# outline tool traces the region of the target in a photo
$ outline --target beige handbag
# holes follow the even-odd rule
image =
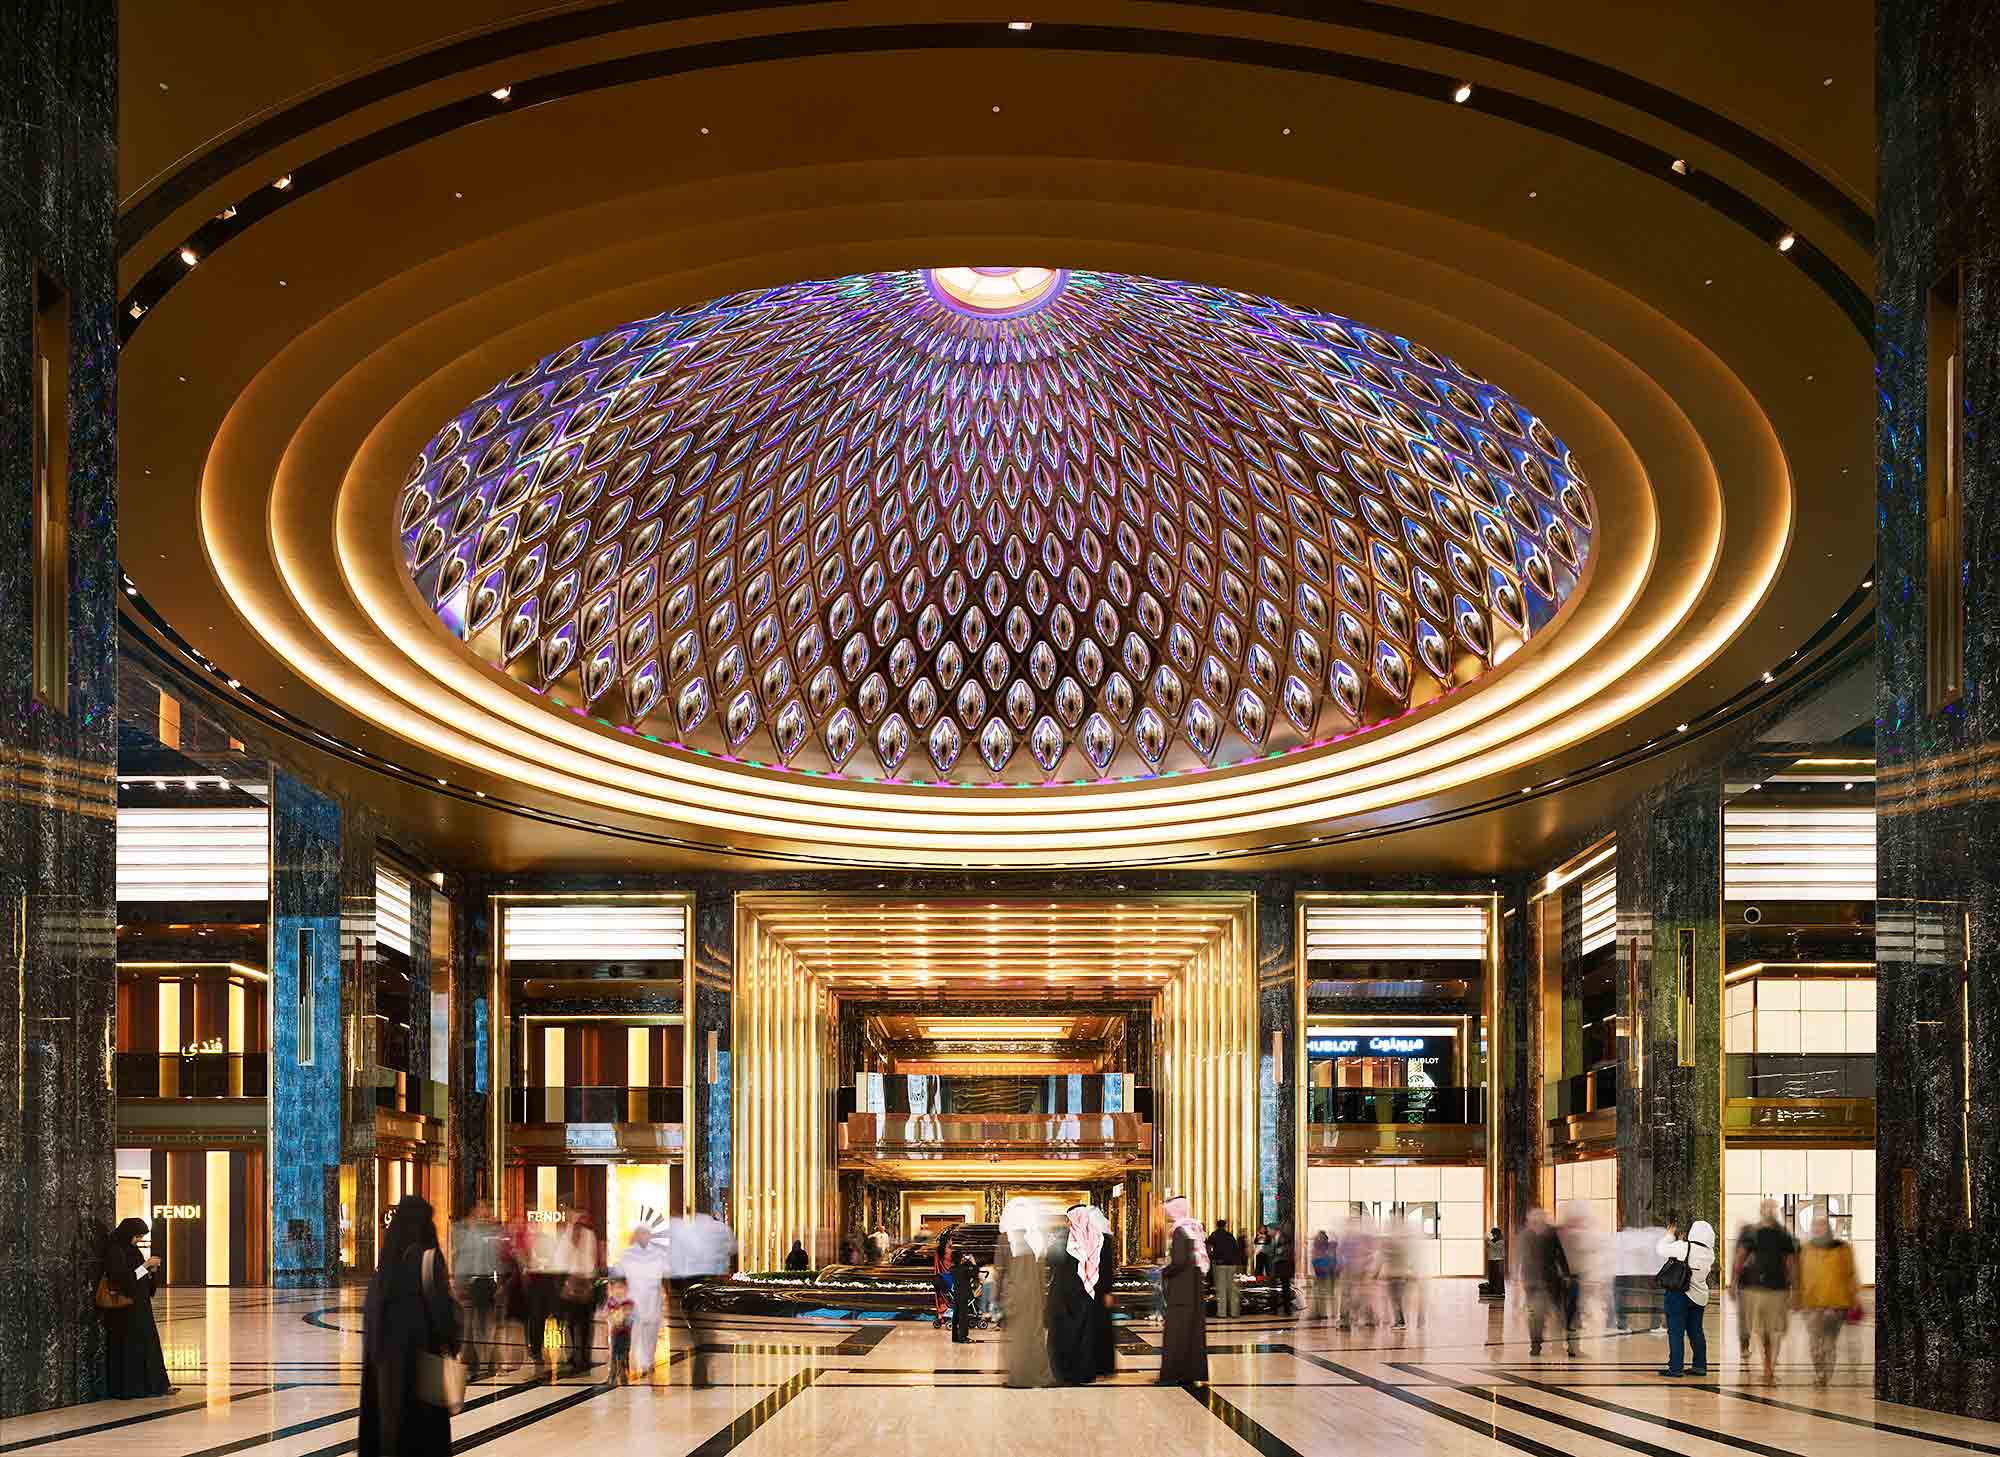
[[[417,1397],[425,1404],[442,1408],[455,1415],[464,1404],[467,1381],[467,1367],[456,1355],[445,1355],[425,1351],[418,1354],[415,1377]],[[435,1280],[435,1262],[436,1250],[425,1250],[422,1265],[422,1280],[427,1295]]]

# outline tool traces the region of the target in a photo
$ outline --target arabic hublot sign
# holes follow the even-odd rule
[[[1455,1053],[1454,1039],[1448,1036],[1372,1035],[1343,1035],[1309,1035],[1307,1042],[1308,1055],[1317,1057],[1366,1056],[1385,1056],[1420,1059],[1447,1058]]]

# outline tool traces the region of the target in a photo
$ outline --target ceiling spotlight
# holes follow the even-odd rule
[[[139,319],[145,314],[146,310],[144,305],[135,301],[128,311],[130,317],[135,320]]]
[[[1854,789],[1854,783],[1850,781],[1843,785],[1843,789],[1849,791]]]
[[[215,215],[217,220],[226,221],[234,218],[237,214],[237,207],[231,203]]]
[[[1774,681],[1773,674],[1769,672],[1765,672],[1762,676],[1763,682],[1770,683]]]
[[[483,798],[487,797],[485,791],[475,791],[475,796],[479,798]]]
[[[235,689],[240,689],[241,685],[240,681],[234,678],[230,678],[226,680],[228,688]]]
[[[1002,108],[999,104],[995,104],[990,107],[992,113],[999,114]]]
[[[1861,585],[1865,589],[1872,588],[1874,584],[1873,578],[1865,580]]]
[[[437,778],[436,783],[441,786],[447,785],[447,780],[443,778]]]
[[[1473,93],[1473,89],[1470,83],[1461,82],[1453,93],[1453,101],[1458,104],[1462,104],[1468,101]]]
[[[1789,252],[1794,246],[1797,240],[1794,232],[1788,230],[1780,235],[1776,242],[1776,246],[1780,252]]]
[[[277,190],[284,191],[289,189],[293,184],[293,174],[286,173],[273,180],[272,187]]]
[[[489,94],[495,101],[506,102],[511,98],[512,90],[510,85],[504,85],[492,90]]]
[[[1684,722],[1677,725],[1676,732],[1684,733],[1684,732],[1688,731],[1689,725]]]
[[[1032,30],[1034,22],[1026,20],[1009,21],[1007,27],[1010,31],[1021,32],[1027,32]]]
[[[1671,164],[1671,170],[1678,175],[1685,176],[1689,174],[1690,168],[1685,159],[1677,158]]]
[[[192,246],[184,246],[179,249],[179,259],[188,267],[196,266],[199,261],[199,256]]]

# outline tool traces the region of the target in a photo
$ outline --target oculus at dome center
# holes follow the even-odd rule
[[[1546,422],[1465,364],[1352,320],[1223,289],[1134,275],[1038,268],[939,268],[803,282],[671,311],[581,340],[503,380],[446,424],[411,467],[397,521],[402,558],[421,597],[480,659],[550,701],[661,744],[775,768],[914,784],[1051,785],[1201,771],[1317,747],[1380,725],[1479,681],[1552,621],[1577,588],[1591,553],[1596,512],[1581,470]]]

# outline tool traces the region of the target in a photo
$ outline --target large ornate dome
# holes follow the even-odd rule
[[[1138,276],[1043,269],[932,269],[797,283],[669,312],[579,341],[503,380],[447,424],[413,465],[399,506],[402,554],[418,593],[478,656],[552,702],[664,745],[776,768],[908,783],[1051,784],[1191,772],[1318,746],[1394,718],[1478,679],[1549,623],[1576,586],[1591,548],[1594,508],[1578,466],[1544,421],[1462,364],[1350,320],[1221,289]]]

